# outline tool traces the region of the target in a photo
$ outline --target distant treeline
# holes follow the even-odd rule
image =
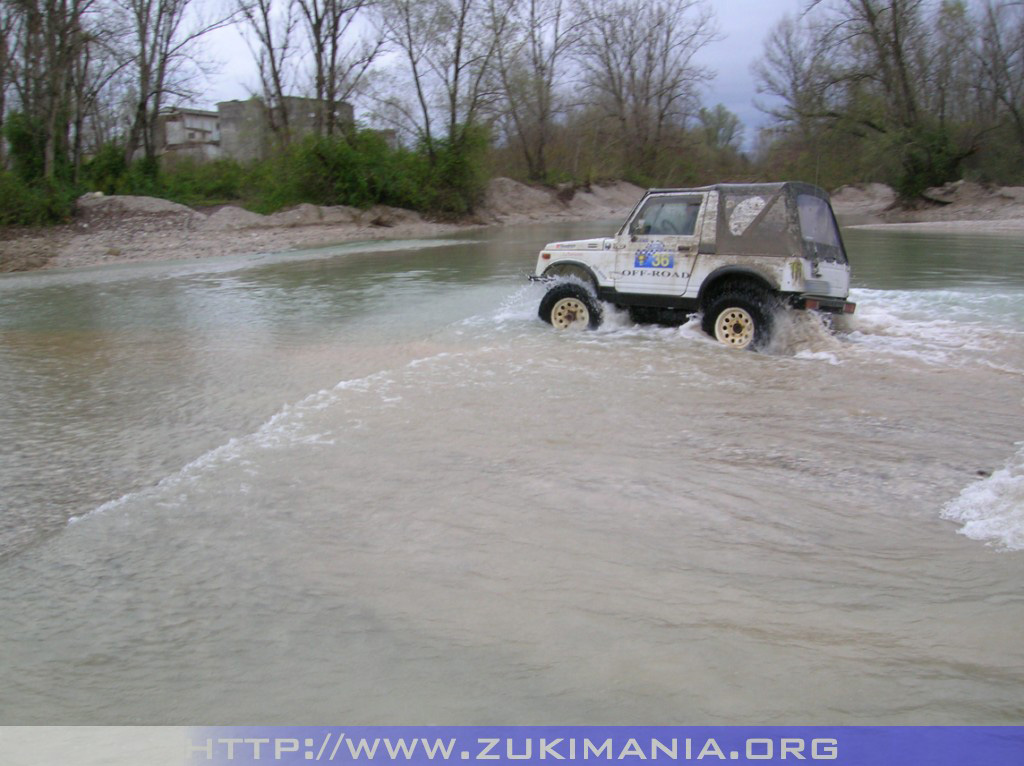
[[[762,107],[773,123],[745,143],[738,117],[714,102],[713,73],[696,63],[696,55],[716,37],[713,5],[705,0],[226,0],[0,0],[0,216],[0,224],[37,224],[66,218],[75,195],[91,190],[163,196],[191,204],[237,201],[261,212],[304,201],[322,204],[396,204],[441,216],[464,216],[478,205],[487,177],[500,174],[548,184],[625,178],[641,185],[686,185],[721,180],[800,178],[829,187],[852,181],[888,181],[906,198],[961,176],[1002,183],[1024,181],[1024,4],[1017,0],[809,0],[805,14],[781,20],[770,32],[755,70]],[[156,117],[164,107],[198,101],[200,76],[209,66],[208,33],[229,25],[245,34],[254,59],[271,135],[268,158],[244,166],[228,160],[160,164]],[[299,92],[325,104],[312,136],[293,135],[283,98]],[[356,103],[364,125],[393,130],[401,145],[333,118],[341,101]]]
[[[924,189],[963,177],[1006,184],[1024,182],[1024,4],[1019,0],[942,1],[908,0],[833,0],[810,3],[807,15],[782,20],[770,33],[755,73],[777,128],[762,139],[757,156],[761,172],[815,178],[823,185],[875,180],[891,183],[907,200],[918,196]]]

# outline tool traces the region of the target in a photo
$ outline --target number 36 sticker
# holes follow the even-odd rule
[[[646,268],[669,269],[674,267],[674,253],[670,252],[661,251],[664,246],[659,242],[655,242],[648,245],[636,253],[634,264],[634,268]]]

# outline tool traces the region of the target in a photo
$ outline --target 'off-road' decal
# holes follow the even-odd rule
[[[634,266],[636,268],[670,269],[674,268],[674,253],[666,250],[665,244],[659,241],[652,241],[636,252]]]

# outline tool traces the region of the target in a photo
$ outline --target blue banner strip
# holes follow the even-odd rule
[[[817,762],[864,766],[1024,766],[1024,726],[991,727],[981,726],[934,727],[752,726],[723,727],[617,726],[491,727],[249,726],[194,728],[187,732],[186,761],[187,766],[249,765],[307,766],[311,764],[397,763],[415,765],[453,763],[516,765],[565,762],[578,763],[707,763],[763,764]]]

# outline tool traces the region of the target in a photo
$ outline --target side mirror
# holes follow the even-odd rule
[[[645,226],[645,222],[643,218],[639,218],[634,220],[630,227],[629,232],[635,242],[636,235],[644,233]]]

